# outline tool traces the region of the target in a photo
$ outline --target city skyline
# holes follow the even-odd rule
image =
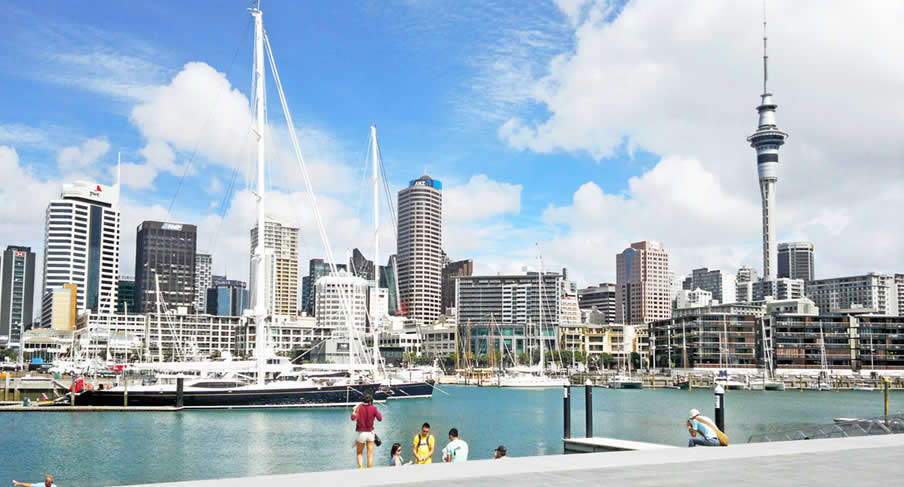
[[[383,9],[265,6],[274,47],[285,76],[326,55],[311,48],[290,49],[305,39],[292,38],[281,16],[315,18],[338,30],[340,17],[352,24],[378,19],[379,48],[358,56],[384,55],[358,67],[324,63],[325,81],[287,86],[290,107],[300,121],[303,149],[315,168],[315,189],[331,223],[328,229],[336,253],[358,246],[368,255],[368,211],[355,194],[363,160],[356,155],[372,120],[379,126],[392,194],[426,171],[444,182],[444,248],[453,259],[474,259],[476,275],[534,267],[534,241],[543,248],[546,269],[568,267],[580,287],[616,278],[612,256],[630,242],[648,239],[666,243],[676,277],[703,266],[731,271],[746,263],[762,272],[758,194],[744,137],[754,130],[754,117],[761,79],[761,5],[754,1],[736,8],[701,3],[679,11],[693,15],[701,37],[661,28],[671,10],[633,2],[610,9],[581,2],[576,10],[545,3],[519,13],[513,4],[461,5],[467,15],[433,18],[418,5],[392,4]],[[0,189],[12,203],[27,195],[39,208],[6,209],[0,243],[43,249],[42,206],[59,196],[62,183],[83,177],[109,186],[118,150],[123,152],[122,229],[133,229],[143,220],[179,221],[199,225],[198,249],[213,252],[214,271],[248,281],[246,260],[253,202],[241,147],[248,88],[247,73],[237,69],[250,54],[250,42],[239,43],[247,19],[241,8],[188,9],[184,23],[209,14],[225,33],[189,32],[182,24],[169,26],[178,39],[162,42],[151,33],[163,19],[154,7],[105,7],[113,17],[147,16],[135,31],[125,35],[114,23],[68,9],[10,5],[4,40],[27,42],[26,27],[44,24],[59,28],[44,52],[35,47],[4,55],[22,71],[4,73],[3,85],[23,94],[0,119],[0,164],[10,175]],[[897,35],[882,21],[863,38],[856,29],[835,37],[825,24],[847,17],[867,23],[879,9],[820,4],[820,17],[803,21],[807,6],[770,5],[770,87],[781,106],[781,126],[795,137],[782,151],[777,242],[807,240],[819,247],[821,276],[855,275],[873,271],[892,273],[904,265],[896,229],[880,223],[878,207],[892,211],[900,205],[900,145],[889,132],[899,112],[886,103],[902,73],[857,55],[861,40],[873,50],[891,49],[874,40]],[[277,216],[302,228],[301,262],[323,256],[299,186],[277,184],[271,200]],[[403,32],[394,17],[432,22],[439,31],[491,29],[461,49],[491,46],[486,58],[450,54],[428,62],[421,58],[454,43],[423,28]],[[381,60],[405,58],[412,68],[406,98],[426,103],[427,115],[389,107],[395,73],[374,73]],[[218,104],[217,123],[176,108],[200,89],[211,93],[190,107],[201,114]],[[134,234],[122,232],[121,274],[134,274]],[[368,89],[349,100],[363,109],[336,106],[337,94],[365,86],[368,79],[386,94]],[[362,51],[362,39],[353,36],[332,46],[339,53]],[[278,110],[270,109],[277,156],[281,154]],[[382,249],[395,249],[392,226],[383,224]],[[195,35],[196,49],[171,48],[167,43]],[[445,81],[434,64],[463,73],[455,83]],[[649,49],[629,53],[626,46],[639,37],[649,39]],[[836,195],[857,193],[868,182],[872,190],[855,201],[839,200]],[[568,99],[581,100],[600,115],[589,118]],[[401,37],[425,40],[421,47],[398,44]],[[234,196],[226,198],[234,169],[238,168]],[[599,93],[622,93],[621,101],[603,100]],[[229,208],[222,224],[218,216],[220,204]],[[527,30],[516,27],[524,18],[533,19]],[[845,93],[827,115],[825,105]],[[507,21],[492,20],[499,13],[512,14]],[[819,180],[834,171],[847,177]],[[454,97],[471,88],[467,102]],[[74,98],[93,104],[87,112]],[[184,168],[198,146],[191,169]],[[839,75],[857,71],[855,80]],[[185,116],[177,125],[168,116]],[[433,6],[448,14],[449,5]],[[284,167],[290,157],[276,157]]]

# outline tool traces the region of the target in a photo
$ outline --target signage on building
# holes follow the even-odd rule
[[[24,257],[25,255],[25,253],[20,251],[16,251],[15,253],[15,257]]]
[[[179,231],[181,231],[184,225],[180,224],[168,223],[164,223],[161,227],[162,230]]]
[[[432,187],[436,189],[442,189],[442,185],[439,180],[429,179],[418,179],[416,180],[412,180],[409,182],[409,186],[425,186]]]

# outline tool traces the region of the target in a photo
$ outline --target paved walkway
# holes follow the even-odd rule
[[[637,486],[667,485],[671,486],[728,485],[802,485],[887,486],[904,477],[904,435],[881,436],[735,445],[725,448],[692,448],[510,458],[502,461],[485,460],[456,464],[435,464],[431,466],[413,466],[266,476],[262,477],[154,484],[154,487],[235,487],[253,485],[311,486],[320,485],[335,487],[339,485],[369,486],[430,483],[431,487],[473,485],[516,486],[520,487],[541,486],[546,487],[609,483]]]

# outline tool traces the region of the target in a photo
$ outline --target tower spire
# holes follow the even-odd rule
[[[767,30],[766,7],[766,0],[763,0],[763,92],[764,94],[768,93],[767,87],[768,75],[768,65],[767,42]]]

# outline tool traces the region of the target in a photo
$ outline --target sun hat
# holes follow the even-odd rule
[[[697,416],[701,414],[700,413],[697,409],[691,409],[689,412],[689,420],[692,419]]]

